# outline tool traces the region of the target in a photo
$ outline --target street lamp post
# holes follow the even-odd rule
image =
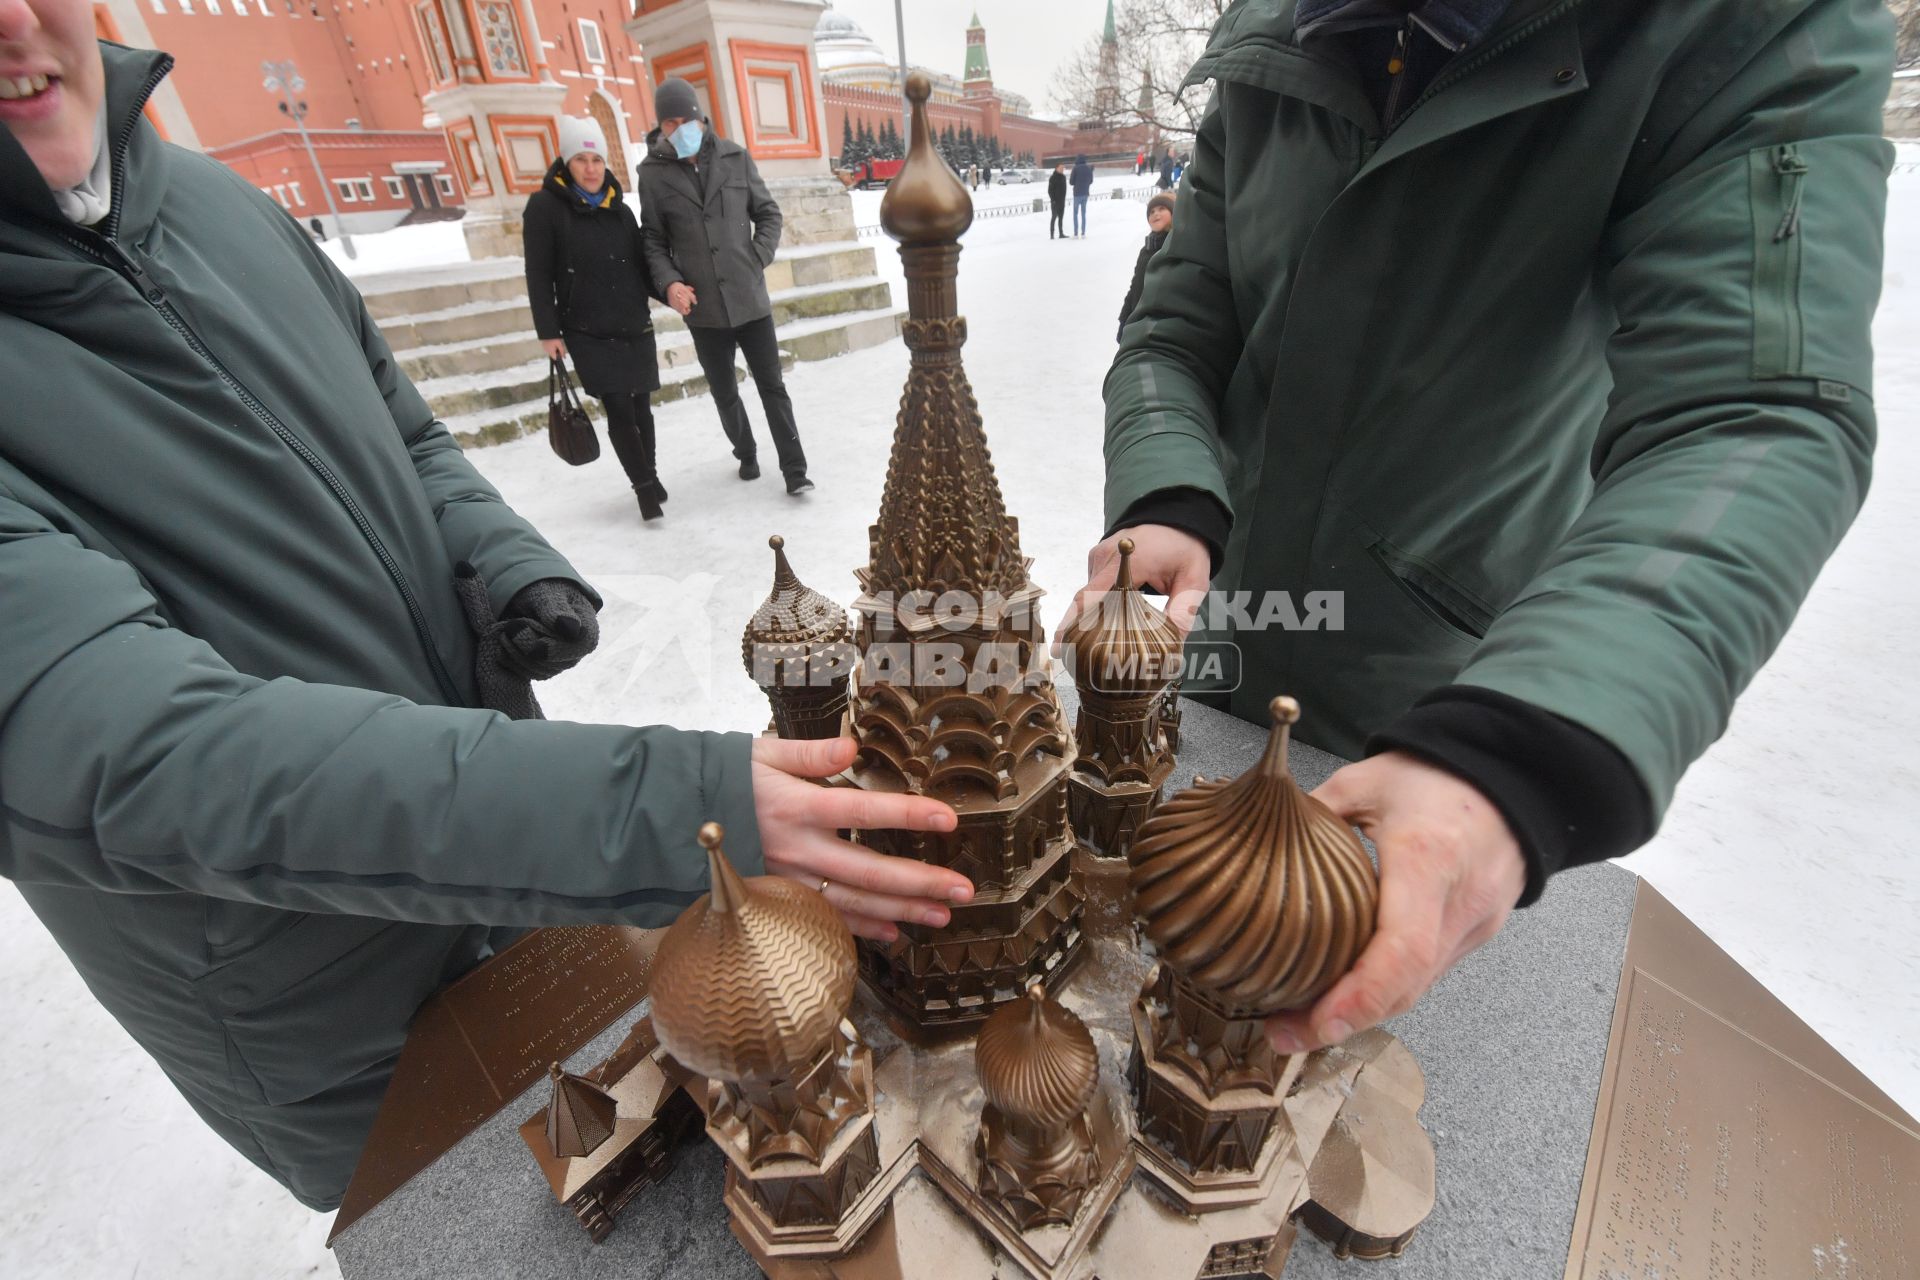
[[[308,109],[307,102],[297,97],[306,86],[293,61],[263,61],[263,87],[270,93],[280,93],[279,111],[294,121],[319,185],[329,213],[333,218],[344,251],[349,259],[358,257],[351,237],[341,222],[331,187],[322,169],[304,122]]]
[[[906,96],[906,82],[908,74],[908,64],[904,36],[904,23],[902,0],[895,0],[897,45],[898,45],[902,115],[901,146],[905,148],[911,138],[911,105]]]

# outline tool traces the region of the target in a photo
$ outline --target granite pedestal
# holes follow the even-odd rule
[[[1558,876],[1539,905],[1515,915],[1500,936],[1452,970],[1412,1012],[1388,1024],[1424,1068],[1428,1088],[1420,1116],[1436,1149],[1439,1200],[1403,1257],[1375,1262],[1342,1261],[1303,1231],[1285,1267],[1285,1280],[1331,1277],[1534,1278],[1559,1274],[1566,1265],[1637,880],[1603,864]],[[515,1280],[657,1277],[750,1280],[760,1273],[730,1232],[722,1199],[723,1159],[710,1142],[685,1147],[673,1174],[630,1204],[605,1242],[595,1246],[553,1195],[515,1128],[546,1101],[536,1086],[339,1236],[334,1247],[345,1280],[511,1277]],[[1193,776],[1237,774],[1259,757],[1267,731],[1189,702],[1186,706],[1176,787]],[[1289,761],[1303,785],[1317,785],[1341,762],[1297,743]],[[633,1018],[627,1014],[568,1062],[581,1071],[610,1053]]]

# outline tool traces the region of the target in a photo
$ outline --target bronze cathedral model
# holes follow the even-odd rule
[[[1298,705],[1280,697],[1266,754],[1239,778],[1204,780],[1160,803],[1177,744],[1177,629],[1133,587],[1126,544],[1116,587],[1066,631],[1081,707],[1071,735],[1051,679],[1029,566],[1000,492],[960,353],[967,331],[956,305],[958,239],[971,223],[971,201],[927,137],[927,77],[913,73],[910,157],[881,207],[907,268],[911,365],[852,627],[839,605],[799,583],[776,537],[774,589],[742,637],[747,670],[767,692],[781,737],[854,736],[858,762],[832,784],[937,796],[961,814],[952,834],[855,833],[877,850],[954,867],[975,882],[977,895],[941,929],[904,924],[894,945],[858,944],[816,890],[773,877],[742,880],[726,861],[716,825],[701,829],[713,889],[684,913],[659,945],[649,1011],[611,1058],[580,1077],[554,1067],[550,1104],[520,1129],[558,1197],[598,1239],[664,1166],[664,1151],[698,1116],[727,1157],[726,1202],[736,1238],[774,1280],[1026,1275],[1034,1280],[1223,1280],[1280,1276],[1300,1222],[1346,1257],[1400,1253],[1434,1204],[1433,1150],[1416,1117],[1425,1089],[1419,1066],[1392,1035],[1376,1029],[1316,1054],[1277,1056],[1260,1029],[1264,1015],[1308,1003],[1350,967],[1372,933],[1378,882],[1356,834],[1292,782],[1285,756]]]

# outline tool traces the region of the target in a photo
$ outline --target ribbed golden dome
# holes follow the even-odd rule
[[[817,891],[779,877],[765,876],[742,881],[723,854],[719,823],[703,825],[699,840],[708,852],[712,891],[685,909],[658,946],[652,982],[652,1025],[666,1051],[690,1070],[718,1080],[781,1079],[809,1066],[830,1043],[852,1000],[856,971],[853,937],[838,914]]]
[[[1282,696],[1271,703],[1274,725],[1266,751],[1258,763],[1236,779],[1204,781],[1164,802],[1140,830],[1130,851],[1130,880],[1143,930],[1167,965],[1203,992],[1241,1011],[1265,1014],[1309,1005],[1350,969],[1373,934],[1378,892],[1377,875],[1353,828],[1299,788],[1286,769],[1289,728],[1300,717],[1299,703]]]
[[[768,539],[776,561],[772,591],[751,617],[742,637],[743,662],[749,675],[761,683],[789,678],[780,668],[789,662],[806,662],[812,675],[850,661],[852,633],[845,607],[800,582],[784,554],[784,539],[776,534]]]
[[[910,138],[905,164],[887,188],[880,207],[880,223],[889,236],[905,245],[957,242],[971,224],[974,209],[967,189],[933,146],[929,132],[926,105],[932,86],[926,74],[916,70],[907,75],[905,91],[911,103]]]
[[[1035,982],[1028,990],[1028,999],[1009,1002],[984,1022],[976,1041],[976,1069],[987,1100],[1005,1116],[1046,1128],[1062,1126],[1084,1110],[1092,1099],[1098,1080],[1098,1055],[1088,1029],[1076,1015],[1048,997],[1042,985]]]
[[[1060,638],[1069,645],[1076,683],[1081,687],[1112,696],[1151,696],[1171,683],[1184,640],[1178,628],[1134,586],[1130,560],[1135,546],[1130,538],[1119,541],[1120,566],[1114,586],[1094,606],[1080,613]]]

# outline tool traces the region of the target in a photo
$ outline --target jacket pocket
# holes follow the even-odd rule
[[[1394,546],[1382,538],[1377,538],[1366,548],[1396,587],[1432,621],[1458,638],[1477,644],[1493,621],[1494,611],[1471,593],[1455,584],[1431,562]]]
[[[1815,179],[1807,155],[1799,145],[1789,143],[1753,149],[1748,156],[1753,243],[1752,292],[1753,328],[1753,375],[1757,380],[1804,376],[1804,320],[1801,303],[1803,260],[1802,209],[1808,182]]]
[[[220,966],[194,983],[206,1006],[215,1014],[266,1103],[286,1105],[309,1099],[398,1054],[414,1014],[424,1000],[483,953],[486,931],[397,923],[353,916],[304,915],[250,950]]]

